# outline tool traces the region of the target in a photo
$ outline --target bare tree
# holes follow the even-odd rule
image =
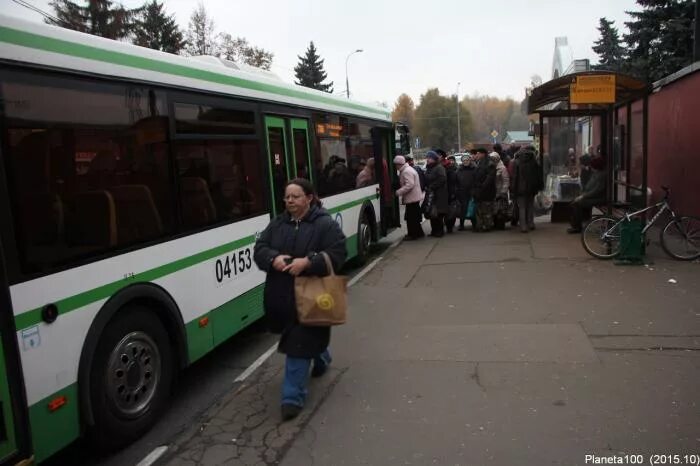
[[[219,47],[214,32],[214,22],[209,16],[203,4],[199,3],[198,7],[194,10],[190,18],[189,25],[186,35],[187,44],[184,50],[187,55],[217,55],[219,51]]]

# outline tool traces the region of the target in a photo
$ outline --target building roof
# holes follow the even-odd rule
[[[512,142],[533,142],[533,137],[529,135],[528,131],[507,131],[503,142],[509,143]]]

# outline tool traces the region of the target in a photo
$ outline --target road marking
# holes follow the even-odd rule
[[[162,456],[168,450],[168,446],[161,446],[156,448],[135,466],[150,466]]]
[[[352,286],[374,268],[377,264],[382,258],[381,255],[380,257],[376,259],[364,268],[355,276],[348,282],[348,287]]]
[[[278,343],[275,343],[250,366],[233,381],[236,382],[241,382],[245,380],[249,376],[259,367],[274,353],[278,346]]]

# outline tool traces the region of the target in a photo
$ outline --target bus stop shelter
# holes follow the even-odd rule
[[[647,161],[648,97],[652,86],[627,75],[608,71],[586,71],[562,76],[547,82],[533,89],[528,97],[528,113],[539,115],[539,124],[536,134],[545,180],[545,197],[552,201],[552,222],[569,220],[569,203],[581,193],[582,156],[602,156],[606,161],[607,179],[606,209],[610,212],[617,204],[647,205]]]

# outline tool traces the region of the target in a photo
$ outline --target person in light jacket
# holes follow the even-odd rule
[[[278,351],[286,355],[286,361],[282,393],[281,411],[283,420],[291,419],[297,416],[303,407],[307,393],[306,387],[310,369],[313,360],[312,376],[320,376],[325,373],[331,360],[328,348],[330,340],[330,326],[304,326],[298,320],[294,285],[296,276],[327,276],[329,272],[322,251],[329,255],[334,270],[339,270],[346,259],[346,238],[338,224],[321,205],[312,185],[308,180],[298,178],[287,182],[284,198],[286,210],[271,221],[259,236],[254,249],[254,259],[257,266],[266,273],[263,301],[266,322],[271,332],[281,334]]]
[[[421,220],[420,203],[423,196],[420,184],[420,179],[418,174],[414,168],[407,164],[403,156],[398,155],[394,159],[394,164],[397,168],[399,172],[399,176],[400,188],[396,191],[396,195],[401,198],[402,203],[406,206],[405,215],[405,219],[407,226],[407,234],[404,239],[407,240],[413,240],[421,238],[425,236],[421,226]]]

